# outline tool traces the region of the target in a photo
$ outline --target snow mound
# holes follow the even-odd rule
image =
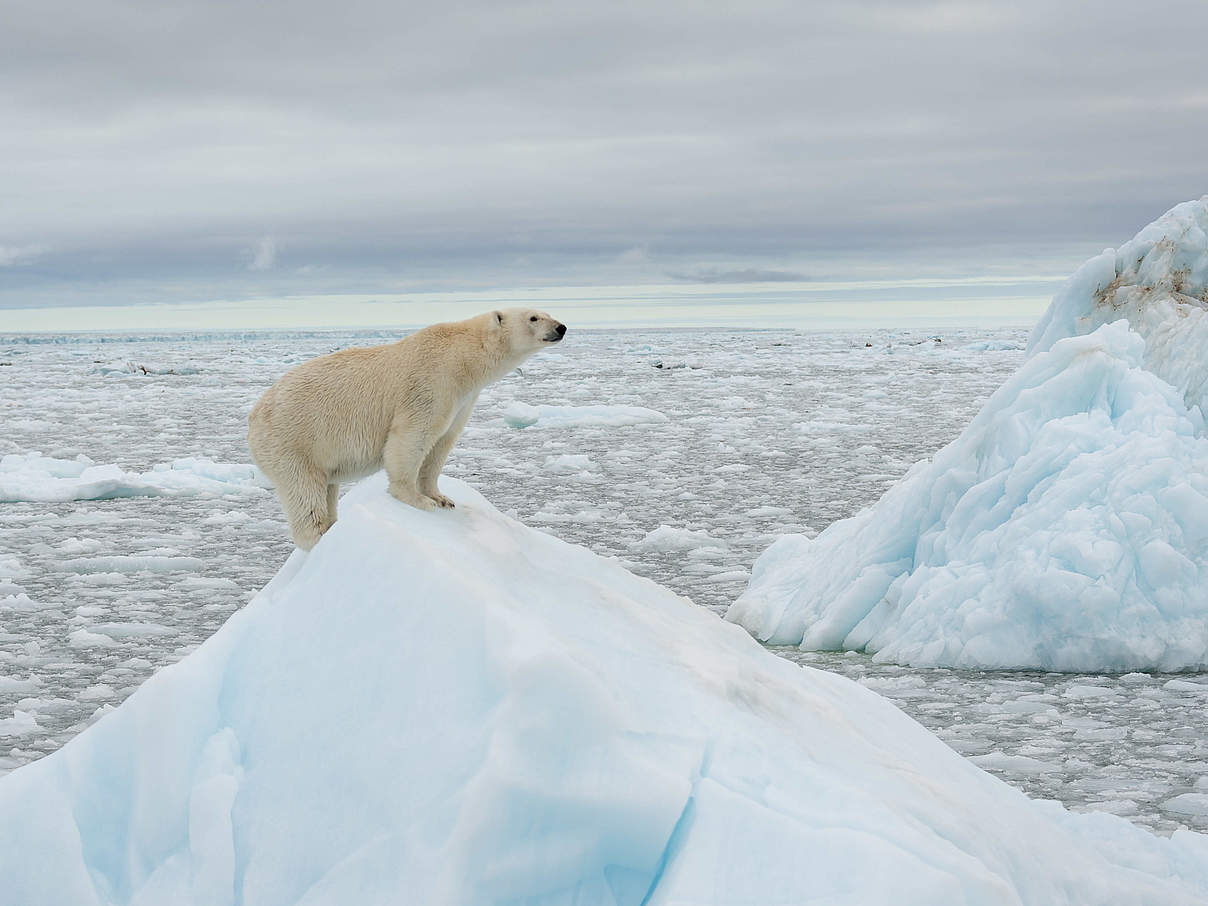
[[[546,428],[591,427],[621,427],[642,424],[665,423],[668,419],[663,413],[644,407],[620,405],[562,406],[545,405],[534,406],[519,402],[513,402],[503,409],[503,421],[513,428],[525,428],[535,426]]]
[[[129,497],[263,494],[270,485],[264,475],[253,465],[221,463],[202,458],[187,458],[155,465],[151,471],[142,473],[127,472],[114,464],[99,465],[82,455],[71,461],[34,454],[8,454],[0,458],[0,502],[34,501],[53,502]]]
[[[1208,896],[1208,839],[1186,830],[1162,839],[1109,814],[1077,815],[1030,799],[968,763],[877,695],[839,676],[795,666],[762,650],[747,634],[612,562],[508,520],[460,482],[442,483],[459,508],[429,515],[390,499],[380,475],[352,490],[342,503],[340,520],[309,555],[296,552],[264,591],[195,652],[164,671],[58,752],[0,778],[0,873],[6,900],[26,906],[190,903],[333,904],[738,904],[803,902],[842,904],[1193,904]],[[22,715],[4,733],[23,734],[29,719]]]
[[[758,559],[747,590],[726,615],[762,640],[812,649],[852,649],[873,652],[877,660],[916,665],[1080,671],[1179,670],[1208,668],[1208,438],[1198,401],[1208,372],[1208,326],[1195,302],[1170,287],[1202,294],[1208,270],[1208,198],[1175,208],[1121,250],[1089,261],[1064,287],[1034,334],[1030,358],[985,404],[966,430],[931,461],[918,464],[873,506],[828,528],[813,540],[793,535],[780,538]],[[1112,283],[1121,306],[1088,302]]]

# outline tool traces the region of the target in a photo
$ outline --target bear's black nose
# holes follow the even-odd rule
[[[557,334],[561,337],[565,334],[567,329],[565,324],[559,323],[556,329]]]

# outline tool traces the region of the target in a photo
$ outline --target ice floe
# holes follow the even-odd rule
[[[0,719],[0,738],[24,736],[39,730],[39,725],[34,715],[17,709],[13,717]]]
[[[621,566],[508,519],[459,481],[442,483],[459,508],[433,515],[409,509],[388,496],[380,475],[353,489],[342,502],[341,519],[309,555],[296,552],[262,593],[186,659],[159,672],[123,703],[58,751],[0,778],[0,871],[6,897],[23,906],[259,902],[318,906],[353,903],[738,904],[788,902],[932,904],[1195,904],[1208,897],[1208,838],[1185,830],[1163,839],[1110,814],[1072,815],[1055,803],[1033,801],[969,763],[876,694],[836,675],[796,666],[761,649],[747,634]],[[6,730],[21,733],[31,718],[22,711]]]
[[[724,547],[725,543],[711,536],[707,532],[669,526],[664,524],[645,534],[643,538],[631,545],[631,549],[641,551],[674,552],[683,552],[712,547]]]
[[[547,471],[572,474],[598,471],[599,465],[586,454],[559,454],[559,455],[547,457],[543,463],[542,468]]]
[[[516,428],[538,427],[547,428],[592,427],[622,427],[634,425],[663,423],[667,421],[666,415],[653,409],[638,406],[618,405],[559,406],[551,405],[534,406],[519,402],[514,402],[503,408],[502,418],[507,425]]]
[[[196,367],[185,365],[173,365],[123,359],[116,359],[106,362],[99,362],[94,365],[93,371],[100,374],[111,375],[195,375],[200,372]]]
[[[0,502],[37,501],[48,502],[126,497],[265,494],[269,483],[253,465],[215,462],[202,458],[191,457],[155,465],[151,471],[140,473],[127,472],[115,464],[97,464],[84,455],[71,459],[54,458],[35,453],[10,453],[0,458]]]
[[[76,573],[110,575],[143,572],[170,572],[196,570],[202,566],[202,560],[192,557],[152,555],[116,555],[108,556],[67,559],[60,565],[65,569]]]

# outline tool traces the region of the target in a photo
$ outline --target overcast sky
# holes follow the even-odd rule
[[[1134,2],[746,2],[528,3],[290,2],[44,0],[5,5],[0,28],[0,306],[233,299],[278,294],[634,283],[749,283],[931,274],[1066,271],[1088,254],[1121,242],[1173,204],[1208,192],[1208,5],[1201,0]]]

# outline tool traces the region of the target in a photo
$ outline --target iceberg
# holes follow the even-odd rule
[[[839,676],[794,665],[765,651],[745,632],[623,567],[506,518],[464,483],[441,479],[457,510],[423,514],[391,499],[380,474],[353,488],[342,501],[341,518],[310,554],[295,552],[265,589],[197,650],[147,681],[137,692],[58,751],[0,778],[0,888],[5,902],[29,906],[191,903],[278,906],[554,904],[609,906],[815,902],[844,906],[863,904],[1195,904],[1208,897],[1208,838],[1183,829],[1163,839],[1110,814],[1072,814],[1053,802],[1035,802],[963,759],[875,693]]]
[[[875,660],[918,666],[1037,669],[1078,672],[1178,671],[1208,668],[1208,440],[1204,418],[1208,371],[1208,197],[1174,208],[1117,251],[1109,250],[1085,263],[1063,286],[1033,333],[1024,365],[992,396],[963,433],[930,461],[917,464],[874,505],[810,538],[798,534],[779,537],[757,561],[746,591],[725,615],[763,641],[812,649],[851,649],[872,652]]]

